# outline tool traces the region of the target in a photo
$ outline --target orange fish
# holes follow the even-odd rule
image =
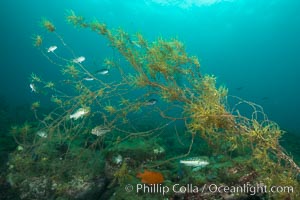
[[[141,182],[147,184],[159,184],[163,182],[164,180],[163,175],[161,173],[152,171],[145,170],[144,173],[138,173],[137,176],[139,178],[141,178]]]

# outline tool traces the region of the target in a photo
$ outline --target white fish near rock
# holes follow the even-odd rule
[[[25,149],[20,145],[18,145],[17,148],[18,151],[23,151]]]
[[[85,57],[83,56],[79,56],[81,57],[78,57],[74,59],[73,60],[74,63],[80,63],[84,61],[85,61]]]
[[[38,130],[36,134],[41,137],[43,138],[47,138],[47,132],[45,131],[39,130],[39,132]]]
[[[185,160],[180,160],[180,163],[186,166],[195,167],[204,167],[209,164],[209,162],[207,158],[199,157],[192,157],[194,158],[189,158]]]
[[[113,157],[112,162],[113,160],[113,163],[118,165],[122,163],[123,159],[121,155],[119,153],[117,156]]]
[[[89,108],[79,108],[76,112],[70,115],[70,119],[72,119],[76,120],[80,118],[82,118],[82,117],[90,112]]]
[[[50,46],[47,51],[49,53],[50,52],[54,52],[57,48],[57,46]]]

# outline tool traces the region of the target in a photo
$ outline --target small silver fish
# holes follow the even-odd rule
[[[133,43],[136,47],[141,48],[141,44],[140,46],[136,41],[132,41],[132,45]]]
[[[76,112],[70,115],[70,119],[72,119],[76,120],[83,117],[85,115],[89,113],[90,111],[90,109],[88,108],[79,108]]]
[[[85,61],[85,57],[83,56],[79,56],[81,57],[78,57],[74,59],[73,60],[74,63],[80,63],[84,61]]]
[[[35,92],[36,93],[37,92],[34,84],[32,83],[29,85],[31,89],[31,92]]]
[[[39,132],[38,130],[36,134],[41,137],[43,138],[47,138],[47,132],[45,131],[39,130]]]
[[[83,79],[86,81],[93,81],[95,79],[91,77],[87,77]]]
[[[57,46],[50,46],[47,51],[49,53],[50,52],[54,52],[57,48]]]
[[[204,167],[209,164],[209,162],[208,158],[204,157],[191,157],[193,158],[189,158],[184,160],[180,160],[180,163],[186,166],[195,167]]]
[[[96,74],[105,75],[109,73],[109,70],[107,69],[102,69],[98,70],[94,73]]]
[[[156,99],[151,99],[147,101],[146,100],[145,105],[150,106],[154,105],[158,102],[157,101]]]
[[[92,134],[98,136],[102,136],[109,132],[111,132],[111,128],[110,130],[108,127],[100,125],[101,126],[98,126],[94,127],[91,131]]]

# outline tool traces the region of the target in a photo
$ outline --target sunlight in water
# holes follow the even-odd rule
[[[193,6],[198,6],[196,7],[202,6],[206,6],[222,2],[231,2],[235,0],[149,0],[151,1],[158,4],[166,6],[177,6],[183,8],[189,8]]]

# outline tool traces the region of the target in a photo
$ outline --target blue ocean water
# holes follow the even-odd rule
[[[42,17],[46,17],[55,23],[57,30],[72,47],[77,52],[83,52],[91,57],[96,56],[104,57],[111,52],[101,52],[101,48],[93,44],[101,44],[101,39],[93,33],[87,33],[85,38],[76,37],[79,31],[66,24],[64,17],[65,11],[71,9],[87,18],[96,18],[104,22],[110,27],[120,27],[131,33],[142,32],[149,41],[160,36],[168,38],[175,37],[184,42],[189,53],[199,57],[203,72],[217,75],[218,83],[226,85],[229,89],[229,93],[257,103],[263,106],[266,113],[270,119],[275,121],[284,129],[294,132],[299,134],[300,92],[299,82],[300,70],[300,62],[299,58],[300,46],[300,12],[300,1],[296,0],[193,0],[186,1],[164,0],[91,0],[87,1],[73,0],[64,0],[41,1],[29,0],[25,1],[17,0],[2,0],[0,4],[1,28],[1,77],[0,82],[1,94],[11,106],[30,103],[38,98],[30,91],[28,78],[32,72],[51,77],[55,80],[57,70],[43,58],[40,54],[32,45],[32,35],[40,31],[39,22]]]

